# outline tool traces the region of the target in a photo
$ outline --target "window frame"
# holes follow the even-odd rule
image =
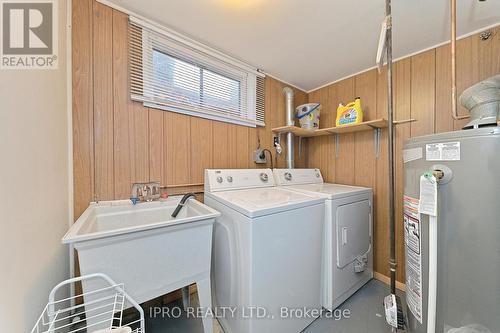
[[[142,58],[143,64],[151,63],[151,67],[143,65],[143,94],[145,99],[143,102],[144,106],[203,118],[252,127],[265,126],[265,122],[258,121],[257,112],[256,88],[257,78],[256,74],[228,63],[221,59],[184,44],[180,42],[144,28],[142,28]],[[153,66],[153,52],[158,52],[200,68],[200,72],[208,71],[239,83],[239,116],[235,115],[233,111],[221,109],[209,108],[203,102],[201,93],[198,106],[190,106],[181,102],[171,101],[167,104],[154,94],[155,89],[146,83],[148,79],[153,80],[155,74]],[[200,93],[204,86],[201,81],[200,86]]]

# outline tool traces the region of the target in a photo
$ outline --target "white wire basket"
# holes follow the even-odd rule
[[[108,333],[145,333],[143,309],[125,292],[123,284],[117,284],[105,274],[98,273],[79,277],[63,281],[53,288],[49,296],[49,302],[30,333]],[[67,293],[68,286],[79,282],[87,284],[86,292],[75,296],[57,298],[59,294]]]

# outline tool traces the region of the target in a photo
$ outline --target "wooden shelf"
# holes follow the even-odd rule
[[[303,129],[299,127],[293,126],[284,126],[272,129],[273,132],[277,134],[286,133],[290,132],[297,136],[302,137],[312,137],[328,135],[335,134],[339,134],[359,132],[363,131],[380,129],[388,127],[388,121],[383,118],[381,119],[372,120],[356,124],[343,126],[341,127],[333,127],[320,129],[311,131]],[[406,119],[408,120],[393,121],[394,125],[398,125],[415,121],[415,119]]]
[[[331,134],[325,130],[327,129],[311,130],[306,130],[296,126],[283,126],[276,128],[272,129],[273,132],[277,134],[285,133],[289,133],[290,132],[297,136],[304,137],[313,137],[325,135]]]

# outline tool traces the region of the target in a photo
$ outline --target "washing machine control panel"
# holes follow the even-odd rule
[[[271,169],[205,169],[205,191],[212,192],[234,190],[248,188],[268,187],[275,186],[275,180]]]
[[[323,179],[321,173],[319,169],[274,169],[273,172],[277,185],[289,185],[308,184],[323,183]]]

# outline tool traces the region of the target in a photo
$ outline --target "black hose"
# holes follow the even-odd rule
[[[196,197],[194,193],[186,193],[181,199],[179,203],[172,214],[171,217],[176,218],[182,208],[185,204],[187,200],[191,197],[197,198]]]
[[[262,150],[265,154],[265,152],[268,152],[270,156],[271,168],[272,169],[274,169],[273,157],[272,152],[268,149],[264,149]]]

